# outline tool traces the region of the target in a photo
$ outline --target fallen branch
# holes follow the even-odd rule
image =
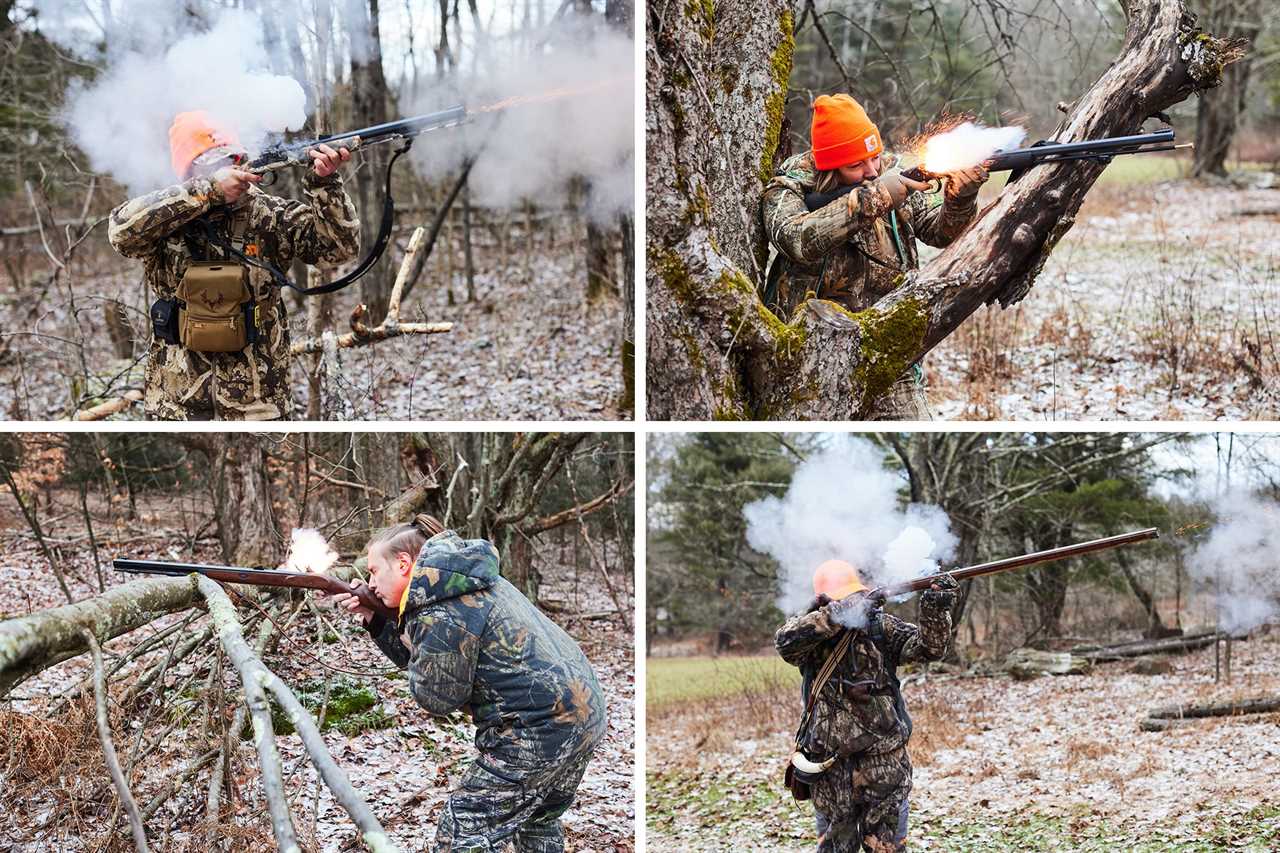
[[[83,653],[89,648],[81,631],[88,629],[102,642],[132,631],[167,613],[189,608],[194,600],[194,588],[187,578],[147,578],[111,588],[106,593],[75,603],[0,622],[0,698],[18,684],[48,667]]]
[[[1195,651],[1206,647],[1214,643],[1215,633],[1211,630],[1162,640],[1140,641],[1104,647],[1076,647],[1071,651],[1094,662],[1115,661],[1140,656]]]
[[[419,322],[403,323],[399,322],[401,303],[403,292],[415,259],[421,249],[424,231],[421,226],[414,231],[400,267],[389,299],[387,315],[378,326],[370,328],[362,322],[368,308],[363,304],[356,306],[350,317],[351,332],[339,335],[329,332],[291,344],[290,351],[293,356],[320,353],[325,349],[326,342],[332,340],[336,348],[350,348],[369,345],[381,341],[410,334],[437,334],[450,332],[453,326],[452,322],[424,323]]]
[[[1162,731],[1179,724],[1193,720],[1215,717],[1229,717],[1280,712],[1280,697],[1262,697],[1218,703],[1177,705],[1166,706],[1152,710],[1139,726],[1146,731]]]
[[[144,396],[143,391],[134,389],[127,392],[120,397],[112,399],[75,413],[70,420],[81,421],[95,421],[104,419],[118,413],[143,400]]]
[[[397,853],[398,849],[390,840],[371,810],[355,791],[345,774],[329,753],[313,717],[302,705],[290,689],[273,674],[249,648],[243,639],[234,608],[222,587],[208,578],[201,576],[196,579],[201,593],[205,598],[225,650],[241,675],[254,725],[255,740],[262,765],[263,781],[272,815],[277,841],[282,850],[297,850],[297,845],[284,797],[279,755],[275,749],[269,709],[263,691],[264,687],[272,692],[301,737],[309,755],[325,783],[356,824],[366,845],[375,853]]]
[[[245,702],[252,719],[255,745],[259,756],[261,780],[278,848],[286,853],[299,853],[300,849],[284,789],[282,761],[276,748],[270,708],[263,687],[263,681],[275,677],[251,651],[243,637],[235,610],[224,590],[215,582],[203,576],[197,576],[196,583],[209,608],[210,615],[217,629],[222,646],[239,673],[245,693]]]
[[[183,578],[161,577],[145,578],[109,588],[106,593],[71,604],[0,622],[0,698],[6,696],[16,685],[51,666],[84,653],[88,648],[80,632],[84,627],[92,630],[100,643],[128,633],[168,613],[184,610],[196,604],[195,589],[189,576]],[[358,566],[333,567],[329,575],[347,581],[357,573]],[[261,587],[234,587],[240,595],[255,600],[268,597]]]
[[[138,807],[130,791],[112,742],[108,713],[104,669],[100,647],[91,631],[85,629],[81,632],[92,654],[94,671],[94,689],[97,726],[106,764],[130,823],[136,848],[141,853],[150,853]]]

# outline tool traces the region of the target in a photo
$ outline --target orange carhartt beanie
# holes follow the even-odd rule
[[[857,163],[882,153],[881,137],[875,124],[871,122],[862,106],[846,93],[832,96],[822,95],[817,98],[814,104],[811,131],[811,140],[815,165],[820,170],[829,170]]]
[[[823,562],[815,571],[813,581],[815,594],[825,594],[834,599],[840,599],[854,592],[866,588],[853,565],[841,560],[834,559]]]
[[[235,134],[215,127],[206,111],[189,111],[177,114],[169,131],[169,138],[171,153],[171,164],[176,175],[182,179],[186,179],[194,161],[201,155],[214,148],[221,146],[229,146],[240,147],[240,143]]]

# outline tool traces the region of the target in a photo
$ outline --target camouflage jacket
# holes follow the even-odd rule
[[[109,220],[109,241],[122,256],[143,259],[143,278],[154,298],[172,298],[192,258],[182,227],[206,213],[225,241],[236,223],[243,229],[244,254],[264,259],[286,273],[293,262],[340,264],[357,255],[361,230],[357,213],[337,173],[321,179],[308,169],[305,180],[306,203],[272,196],[253,186],[231,206],[227,206],[217,185],[208,177],[196,177],[127,202],[114,209]],[[250,283],[260,307],[259,340],[236,353],[200,353],[153,339],[145,372],[145,408],[150,417],[168,419],[288,419],[292,407],[289,386],[289,333],[283,297],[265,270],[250,267]]]
[[[484,540],[464,540],[449,530],[430,539],[421,549],[402,605],[399,625],[375,619],[367,627],[389,659],[408,670],[410,693],[431,714],[443,715],[467,706],[477,727],[475,742],[486,770],[510,780],[589,754],[603,736],[606,724],[604,696],[587,659],[575,641],[499,574],[499,558],[492,544]]]
[[[897,287],[901,273],[919,268],[916,240],[941,248],[954,240],[976,216],[976,197],[951,199],[932,207],[928,194],[912,193],[895,211],[890,193],[875,179],[811,213],[804,205],[804,195],[815,190],[818,174],[809,151],[786,160],[765,188],[761,203],[765,232],[778,254],[773,263],[781,266],[770,274],[777,279],[777,294],[770,308],[786,321],[810,291],[855,312],[865,309]],[[885,154],[884,169],[894,168],[898,160],[893,154]],[[892,229],[896,222],[897,240]]]
[[[775,633],[775,646],[785,661],[800,668],[804,679],[803,700],[807,701],[811,684],[846,630],[855,631],[848,650],[819,694],[807,730],[801,734],[801,746],[811,758],[821,760],[834,755],[843,758],[855,755],[887,753],[905,746],[910,737],[912,724],[900,691],[896,668],[903,663],[939,660],[947,653],[952,622],[949,609],[928,606],[923,598],[919,610],[919,627],[877,609],[872,612],[866,629],[844,629],[832,619],[833,603],[823,595],[803,614],[791,618]]]

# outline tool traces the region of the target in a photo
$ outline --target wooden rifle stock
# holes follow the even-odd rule
[[[345,593],[356,596],[362,605],[388,620],[397,621],[397,615],[380,600],[366,583],[356,586],[320,573],[282,571],[266,569],[203,564],[117,558],[113,560],[113,568],[123,572],[181,577],[193,573],[200,574],[218,582],[282,588],[311,589],[323,591],[330,594]]]
[[[926,590],[940,577],[949,576],[958,581],[1011,570],[1037,564],[1050,562],[1154,539],[1160,537],[1157,527],[1122,534],[970,566],[923,577],[910,581],[887,585],[863,593],[870,598],[888,599],[910,592]]]

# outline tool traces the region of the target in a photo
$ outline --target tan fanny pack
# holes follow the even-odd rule
[[[255,336],[249,326],[255,322],[247,267],[232,263],[192,263],[187,269],[177,289],[179,302],[178,321],[178,338],[183,346],[199,352],[236,352],[244,349]]]

